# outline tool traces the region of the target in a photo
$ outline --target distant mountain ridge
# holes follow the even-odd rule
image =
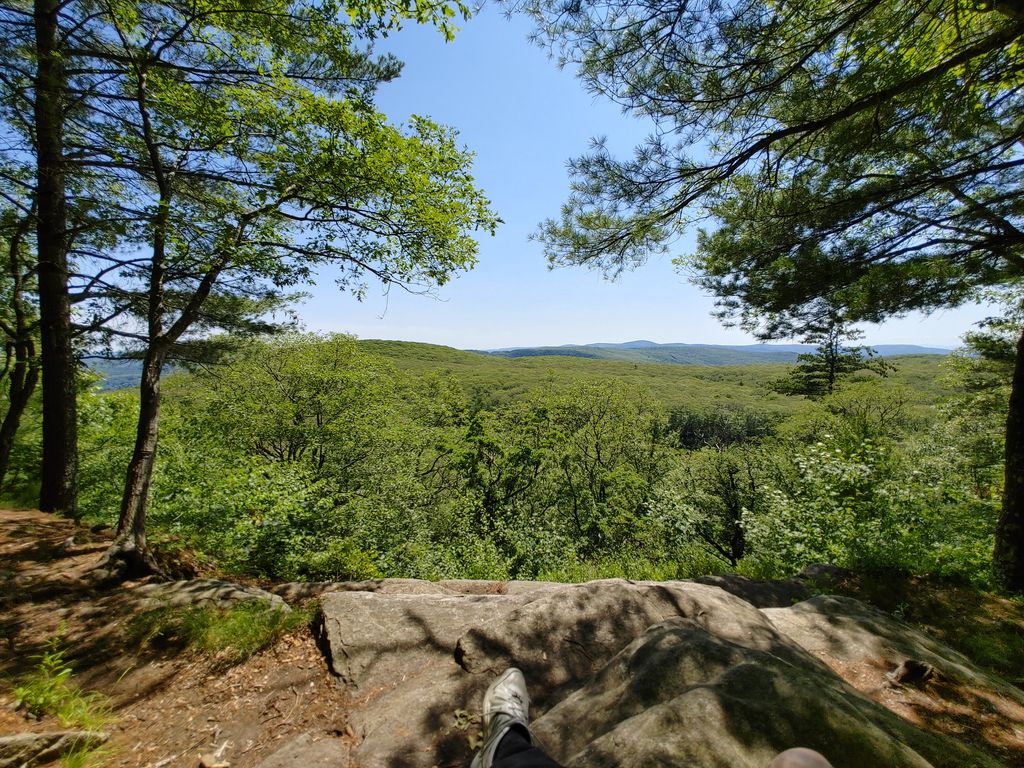
[[[429,358],[445,351],[456,355],[518,358],[548,356],[586,358],[609,361],[690,365],[755,365],[769,363],[793,364],[799,354],[813,351],[816,346],[803,344],[762,344],[740,345],[686,344],[663,344],[642,340],[619,343],[601,343],[544,347],[525,347],[489,350],[457,350],[450,347],[411,342],[397,342],[363,340],[361,344],[398,346],[391,352],[400,356],[425,356]],[[141,371],[141,360],[102,360],[88,360],[87,367],[103,376],[101,387],[105,390],[137,387]],[[946,355],[952,350],[911,345],[878,345],[873,348],[879,356],[916,355]]]
[[[522,347],[486,350],[471,350],[494,356],[511,358],[545,356],[561,356],[637,362],[706,365],[733,365],[796,362],[798,355],[812,352],[818,347],[808,344],[759,344],[737,345],[671,343],[655,343],[644,339],[620,343],[597,343],[577,345]],[[906,344],[873,345],[874,352],[881,357],[908,355],[946,355],[952,350]]]

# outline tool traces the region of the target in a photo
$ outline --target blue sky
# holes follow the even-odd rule
[[[387,47],[406,63],[402,78],[379,89],[378,106],[397,122],[417,113],[457,128],[464,143],[477,153],[474,175],[505,222],[496,236],[481,239],[478,266],[440,289],[437,298],[409,295],[396,290],[386,296],[373,286],[362,303],[336,290],[329,272],[322,273],[311,298],[298,311],[308,330],[350,332],[362,338],[400,339],[474,348],[645,340],[660,342],[739,344],[754,340],[739,330],[725,328],[710,315],[714,302],[674,270],[668,258],[657,259],[611,283],[598,273],[580,268],[549,270],[539,245],[527,239],[542,219],[556,216],[569,188],[565,161],[585,151],[592,136],[606,136],[611,149],[626,154],[647,134],[646,125],[623,115],[617,107],[586,93],[571,71],[560,70],[548,54],[527,40],[531,22],[519,16],[508,20],[497,8],[489,7],[463,25],[454,42],[446,44],[434,29],[411,26],[387,39]],[[865,326],[867,344],[904,343],[952,347],[973,322],[987,315],[983,308],[972,307]],[[684,253],[691,240],[683,239],[675,248]]]

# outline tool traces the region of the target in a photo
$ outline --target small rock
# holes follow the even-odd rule
[[[204,754],[200,756],[199,763],[199,768],[230,768],[230,763],[223,760],[214,754]]]

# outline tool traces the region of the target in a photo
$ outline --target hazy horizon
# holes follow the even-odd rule
[[[547,348],[584,347],[603,345],[622,345],[642,342],[662,346],[682,345],[689,346],[736,347],[766,346],[783,347],[801,346],[812,347],[817,345],[794,341],[779,340],[770,342],[755,341],[732,343],[706,342],[701,341],[693,342],[672,341],[668,342],[656,342],[649,339],[639,338],[627,339],[623,341],[598,341],[530,344],[510,344],[497,347],[464,347],[429,341],[358,336],[359,340],[368,341],[391,341],[428,344],[448,347],[464,351],[477,351],[488,352],[521,349]],[[849,342],[849,346],[888,347],[895,346],[911,346],[926,349],[939,349],[952,352],[957,346],[930,344],[922,344],[915,342],[887,342],[872,344],[857,340]]]

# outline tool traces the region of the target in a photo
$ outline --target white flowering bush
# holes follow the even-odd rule
[[[743,522],[750,554],[759,573],[780,575],[793,572],[810,563],[821,562],[862,569],[893,568],[910,571],[937,571],[979,578],[978,554],[987,554],[985,514],[992,514],[940,473],[941,464],[915,460],[914,453],[903,446],[897,451],[891,444],[866,440],[853,445],[828,437],[791,456],[791,472],[776,479],[766,491],[759,511],[744,513]],[[972,518],[977,521],[967,541],[951,542],[948,523]]]

